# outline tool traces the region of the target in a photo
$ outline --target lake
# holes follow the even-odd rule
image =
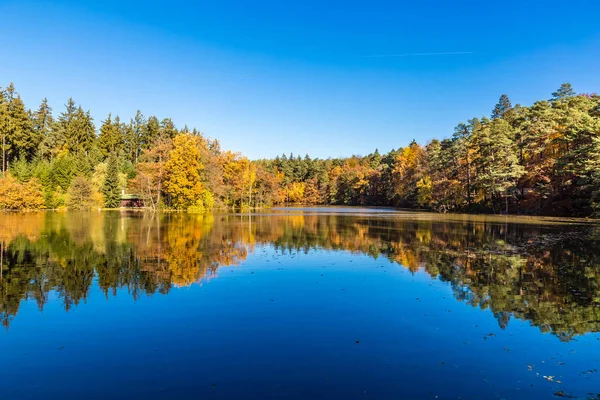
[[[410,213],[388,209],[322,207],[318,208],[278,208],[259,213],[199,215],[122,212],[0,214],[0,340],[1,398],[81,398],[324,399],[487,399],[600,398],[600,228],[587,221]]]

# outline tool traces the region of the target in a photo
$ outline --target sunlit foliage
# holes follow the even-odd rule
[[[40,207],[57,208],[64,206],[67,192],[76,177],[87,177],[104,196],[105,208],[119,207],[123,199],[136,199],[146,208],[203,212],[220,208],[247,210],[281,204],[314,204],[373,205],[428,209],[443,212],[486,212],[589,216],[600,211],[600,96],[593,94],[577,94],[569,84],[564,84],[547,100],[536,101],[532,106],[513,105],[507,95],[503,94],[489,116],[482,116],[460,123],[442,139],[420,144],[415,141],[383,154],[377,150],[365,156],[354,155],[346,158],[321,159],[291,154],[263,160],[250,160],[241,154],[221,149],[219,142],[194,129],[178,128],[170,118],[145,117],[139,110],[128,122],[109,114],[97,130],[89,112],[70,98],[55,119],[45,98],[35,112],[27,110],[14,86],[10,84],[0,94],[1,173],[11,173],[21,185],[10,187],[25,189],[24,183],[34,178],[41,186],[44,202]]]

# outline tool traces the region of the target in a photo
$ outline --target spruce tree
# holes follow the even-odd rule
[[[0,142],[1,150],[1,162],[0,169],[3,177],[5,175],[6,167],[7,150],[8,110],[8,103],[6,99],[4,91],[0,91],[0,133],[1,137]]]
[[[22,156],[17,160],[10,165],[10,171],[13,176],[20,182],[25,182],[31,179],[33,173],[32,169],[32,165]]]
[[[54,120],[52,114],[52,108],[49,106],[47,98],[44,98],[37,111],[33,116],[33,129],[40,138],[39,153],[40,157],[49,157],[51,154],[51,145],[50,140],[54,123]]]
[[[156,116],[149,117],[147,122],[142,128],[142,136],[140,140],[140,145],[141,149],[149,149],[154,145],[160,134],[160,122]],[[137,119],[137,113],[136,116]]]
[[[492,114],[491,118],[494,119],[500,118],[504,118],[505,114],[512,109],[512,105],[509,98],[506,94],[502,94],[492,112]]]
[[[72,131],[70,132],[73,136],[68,137],[68,143],[70,151],[81,151],[87,154],[91,149],[96,139],[95,127],[91,115],[90,111],[84,111],[80,105],[75,114],[75,118],[73,122]]]
[[[121,123],[117,116],[113,122],[111,114],[110,113],[106,120],[102,122],[102,125],[100,129],[100,134],[98,138],[98,147],[104,157],[108,157],[114,153],[120,153],[123,147],[123,139],[121,131]]]
[[[160,135],[163,139],[173,139],[178,133],[177,128],[176,128],[174,123],[173,122],[170,118],[166,118],[161,121],[160,132],[159,136]]]
[[[130,122],[125,139],[128,159],[133,163],[137,163],[143,144],[147,127],[147,121],[139,109],[134,118]]]
[[[15,161],[22,157],[29,159],[33,157],[39,144],[39,140],[34,133],[31,118],[23,102],[15,89],[12,82],[3,94],[4,100],[2,123],[3,143],[3,157],[8,168],[11,161]]]
[[[120,205],[121,196],[119,184],[119,177],[118,175],[119,171],[118,160],[115,154],[111,154],[111,155],[108,159],[107,174],[103,186],[102,190],[105,198],[105,207],[110,208],[116,208]]]
[[[61,153],[59,156],[52,160],[50,167],[50,174],[52,181],[52,185],[54,188],[59,187],[64,191],[68,189],[75,174],[75,163],[73,158],[74,157],[67,153]]]
[[[92,170],[92,166],[90,162],[90,158],[86,154],[82,152],[78,152],[73,158],[73,168],[75,176],[83,176],[89,178],[91,174]]]

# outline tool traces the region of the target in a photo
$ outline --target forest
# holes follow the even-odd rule
[[[11,82],[0,94],[0,130],[2,151],[0,187],[0,210],[119,208],[124,199],[138,198],[148,209],[203,212],[213,209],[247,210],[281,204],[389,206],[447,212],[467,212],[578,216],[600,215],[600,97],[596,94],[579,94],[566,82],[549,99],[537,101],[531,106],[512,105],[508,95],[502,95],[490,114],[459,123],[452,132],[441,133],[442,139],[420,144],[415,141],[384,154],[376,150],[369,155],[322,159],[290,154],[271,159],[251,160],[241,154],[222,149],[218,140],[208,137],[195,128],[178,128],[171,119],[146,116],[139,110],[129,122],[111,114],[97,124],[89,111],[69,98],[61,112],[55,114],[45,98],[36,109],[28,109]]]

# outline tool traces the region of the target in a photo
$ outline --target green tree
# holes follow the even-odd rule
[[[125,137],[125,148],[127,159],[133,163],[137,163],[139,155],[140,155],[146,135],[147,125],[147,121],[139,109],[133,119],[132,119],[127,127]]]
[[[595,215],[600,216],[600,134],[593,138],[588,150],[588,156],[585,162],[585,167],[590,176],[590,182],[592,189],[591,205],[594,211]]]
[[[36,152],[40,142],[40,137],[34,132],[30,116],[23,102],[18,94],[15,90],[14,85],[11,83],[6,90],[0,93],[0,131],[2,138],[2,171],[6,171],[12,161],[23,157],[29,160],[33,157]]]
[[[65,111],[60,114],[55,127],[52,131],[52,136],[49,141],[53,149],[53,153],[56,154],[63,150],[67,150],[71,152],[81,152],[88,154],[94,144],[96,138],[93,120],[89,111],[85,112],[81,106],[77,106],[72,98],[70,98],[65,106]]]
[[[119,167],[118,158],[113,153],[108,159],[106,176],[104,180],[102,191],[104,195],[105,207],[110,208],[116,208],[119,206],[121,198],[121,192],[119,182]]]
[[[491,118],[493,119],[500,118],[504,118],[505,114],[511,110],[512,109],[512,105],[509,98],[506,94],[502,94],[498,102],[494,108],[492,112],[492,114]]]
[[[16,161],[11,164],[10,169],[11,174],[21,182],[27,181],[32,177],[33,171],[32,166],[23,156]]]
[[[563,83],[557,91],[552,93],[552,100],[557,101],[562,101],[566,100],[571,97],[575,96],[575,93],[570,83]]]
[[[513,142],[514,133],[510,125],[504,119],[495,119],[491,121],[484,119],[473,133],[473,141],[477,156],[474,162],[477,169],[477,176],[476,181],[484,196],[489,199],[493,210],[496,211],[495,206],[502,196],[505,200],[505,209],[508,213],[508,198],[517,181],[524,173],[524,168],[518,163],[518,159]]]
[[[80,105],[76,112],[73,124],[72,136],[67,137],[67,143],[71,151],[80,151],[88,154],[94,144],[96,137],[94,123],[90,111],[84,111]]]
[[[47,98],[44,98],[38,109],[33,116],[33,129],[40,138],[39,151],[41,157],[49,157],[51,154],[51,147],[48,139],[51,137],[52,129],[55,123],[52,114],[52,108],[49,106]]]
[[[100,130],[100,134],[98,138],[98,147],[104,157],[108,157],[112,154],[120,154],[123,148],[123,137],[121,131],[120,122],[117,118],[113,121],[110,113],[105,121],[103,121]]]
[[[92,184],[86,176],[78,176],[74,178],[68,190],[67,202],[67,206],[69,209],[82,210],[90,209],[94,205],[93,196],[94,191]]]
[[[70,154],[63,152],[54,159],[52,161],[50,165],[52,184],[52,188],[60,187],[64,192],[68,189],[75,174],[75,165],[74,158]]]
[[[174,123],[173,122],[170,118],[166,118],[161,121],[160,127],[160,131],[159,136],[160,136],[164,139],[173,139],[178,133]]]
[[[155,144],[159,137],[161,132],[161,128],[160,123],[157,117],[153,116],[148,118],[146,125],[142,131],[142,136],[140,140],[140,146],[142,150],[150,149]],[[165,143],[164,139],[162,142]]]

